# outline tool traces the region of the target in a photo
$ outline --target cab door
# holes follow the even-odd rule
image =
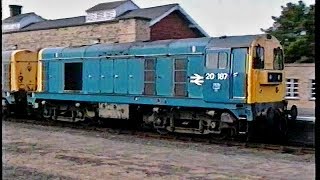
[[[58,92],[62,92],[63,88],[62,89],[63,84],[62,86],[63,79],[62,74],[62,64],[60,62],[53,60],[48,63],[48,83],[49,81],[48,87],[49,85],[48,90],[50,92],[56,93]]]
[[[230,55],[231,49],[227,48],[223,49],[206,49],[205,69],[203,89],[203,96],[205,101],[210,102],[228,102],[230,98]]]
[[[232,86],[232,99],[236,100],[240,100],[245,101],[246,97],[246,86],[247,88],[246,81],[246,65],[248,49],[246,48],[234,48],[236,49],[232,49],[232,55],[231,70],[232,76],[231,80]]]

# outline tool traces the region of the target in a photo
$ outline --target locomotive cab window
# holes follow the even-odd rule
[[[77,91],[81,91],[82,89],[82,73],[83,75],[82,68],[82,63],[65,63],[64,83],[64,90],[69,91],[67,90]]]
[[[253,68],[256,69],[264,69],[264,48],[259,45],[254,48],[253,64]]]
[[[208,53],[206,59],[206,67],[209,69],[225,69],[227,68],[228,60],[228,53],[224,52],[221,52],[217,53]]]
[[[276,70],[283,70],[284,68],[284,61],[282,48],[281,50],[279,46],[278,48],[275,48],[273,52],[274,54],[273,69]]]

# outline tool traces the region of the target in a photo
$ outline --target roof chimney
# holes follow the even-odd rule
[[[10,17],[16,16],[21,14],[21,12],[22,6],[18,5],[9,5],[10,11]]]

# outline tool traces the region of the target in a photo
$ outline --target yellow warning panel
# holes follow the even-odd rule
[[[37,53],[32,51],[26,50],[16,50],[18,51],[13,51],[13,53],[11,57],[11,90],[14,91],[22,90],[29,91],[36,91],[37,87],[37,70],[38,62]]]
[[[283,61],[281,64],[282,68],[275,66],[277,65],[276,58],[275,50],[278,48],[282,50],[283,49],[279,41],[274,37],[268,38],[263,36],[253,42],[250,48],[249,64],[248,73],[248,99],[247,101],[249,104],[254,103],[258,103],[279,102],[283,100],[285,96],[286,92],[285,74],[283,67]],[[254,60],[254,56],[256,56],[256,50],[254,50],[257,46],[262,47],[264,52],[260,54],[264,60],[262,61],[263,67],[253,68]]]

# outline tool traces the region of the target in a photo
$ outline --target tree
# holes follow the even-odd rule
[[[280,17],[271,16],[274,21],[273,26],[267,29],[260,29],[264,32],[275,36],[280,41],[284,48],[285,58],[285,62],[288,63],[299,62],[297,63],[308,62],[314,62],[315,49],[314,22],[315,11],[314,5],[307,6],[303,1],[299,1],[297,4],[291,3],[287,3],[286,6],[281,6],[282,10]]]

